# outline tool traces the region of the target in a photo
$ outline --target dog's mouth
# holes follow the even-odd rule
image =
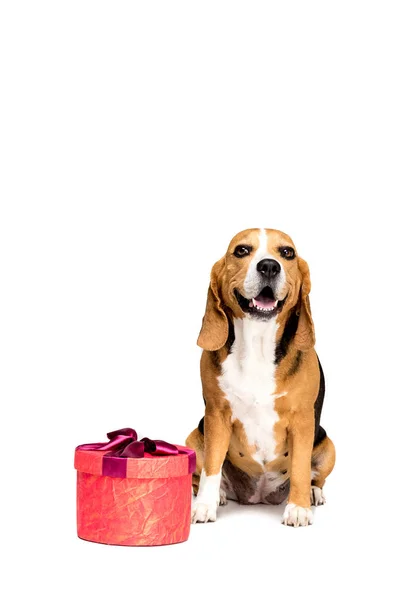
[[[277,315],[281,311],[286,299],[280,300],[276,299],[273,291],[270,286],[265,286],[257,296],[251,299],[248,299],[243,296],[235,289],[235,295],[242,310],[246,313],[260,319],[265,320]]]

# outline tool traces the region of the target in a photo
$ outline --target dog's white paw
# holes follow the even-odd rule
[[[282,522],[284,525],[297,527],[302,526],[306,526],[311,525],[313,521],[313,517],[311,509],[302,507],[292,503],[288,503],[286,507],[282,518]]]
[[[201,522],[205,523],[209,521],[212,522],[216,521],[217,515],[217,503],[209,504],[195,501],[192,509],[191,522],[194,523]]]
[[[326,503],[326,500],[322,489],[317,486],[311,486],[311,496],[310,494],[311,505],[316,506],[322,505]]]
[[[226,493],[224,490],[220,489],[219,496],[219,505],[224,506],[222,505],[227,505],[228,501],[227,498]]]

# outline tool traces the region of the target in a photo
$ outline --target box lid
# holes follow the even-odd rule
[[[74,464],[76,470],[81,472],[98,475],[133,478],[163,478],[184,476],[195,471],[196,463],[196,456],[194,450],[183,446],[175,445],[180,454],[168,455],[154,455],[145,452],[143,457],[139,458],[129,458],[117,456],[110,456],[110,451],[76,449]]]

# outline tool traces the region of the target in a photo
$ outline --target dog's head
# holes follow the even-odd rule
[[[270,229],[249,229],[237,234],[230,243],[226,255],[215,264],[212,270],[205,314],[198,341],[199,346],[207,350],[217,350],[224,346],[227,340],[229,331],[229,318],[246,318],[266,321],[275,317],[283,321],[293,309],[298,314],[298,324],[294,342],[297,348],[304,351],[312,347],[315,342],[314,330],[308,297],[311,287],[310,276],[307,263],[297,255],[297,251],[291,238],[281,231]]]

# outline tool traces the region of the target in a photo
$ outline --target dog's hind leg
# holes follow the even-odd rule
[[[333,442],[326,436],[319,444],[314,447],[312,455],[312,471],[311,494],[311,504],[316,506],[325,504],[325,497],[323,493],[323,488],[326,479],[333,469],[335,462],[335,448]]]

